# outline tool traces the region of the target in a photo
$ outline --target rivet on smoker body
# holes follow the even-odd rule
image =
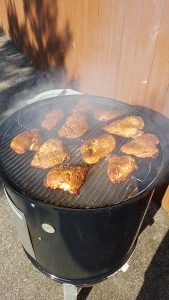
[[[55,231],[54,226],[53,228],[50,224],[44,223],[41,225],[43,230],[49,233],[54,233]]]

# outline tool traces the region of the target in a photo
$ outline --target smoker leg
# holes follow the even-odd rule
[[[127,261],[122,267],[121,270],[123,273],[127,271],[129,267],[129,265]]]
[[[64,300],[77,300],[77,287],[74,285],[64,283],[63,285],[64,293]]]

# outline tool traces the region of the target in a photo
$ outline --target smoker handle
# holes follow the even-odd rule
[[[77,292],[78,290],[76,286],[71,284],[63,283],[64,299],[65,300],[77,300]]]
[[[53,97],[55,97],[63,95],[80,95],[81,93],[77,91],[70,89],[53,89],[55,90],[51,90],[44,92],[40,93],[31,99],[26,101],[26,104],[30,104],[41,100],[47,99]]]
[[[4,190],[9,206],[13,216],[18,234],[23,247],[34,259],[36,259],[34,251],[32,245],[28,229],[26,219],[24,213],[17,208],[9,197],[4,187]]]

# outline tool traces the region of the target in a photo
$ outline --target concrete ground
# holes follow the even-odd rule
[[[169,299],[169,217],[156,203],[152,203],[147,213],[137,245],[133,254],[129,262],[129,269],[124,273],[121,271],[117,273],[104,282],[94,286],[88,295],[88,290],[82,290],[78,299],[99,300],[165,300]],[[47,278],[32,266],[22,250],[3,191],[3,187],[1,184],[0,191],[0,274],[0,300],[59,300],[63,299],[62,285],[59,284]],[[18,52],[11,41],[5,36],[1,34],[0,39],[0,122],[8,115],[9,109],[13,109],[21,100],[24,101],[29,98],[32,94],[36,94],[38,85],[38,92],[45,88],[43,83],[40,88],[39,82],[44,83],[46,79],[44,75],[36,71],[23,55]],[[50,85],[48,82],[45,87]]]

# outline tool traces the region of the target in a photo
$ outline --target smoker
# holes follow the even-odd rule
[[[92,285],[105,279],[122,267],[130,257],[135,247],[139,231],[151,199],[151,195],[163,167],[163,144],[159,143],[159,156],[155,159],[137,159],[139,169],[123,183],[114,185],[109,181],[106,174],[107,160],[104,159],[95,165],[91,166],[85,182],[76,196],[60,190],[52,190],[44,188],[43,181],[48,170],[40,170],[30,166],[30,162],[34,154],[30,152],[20,155],[13,152],[10,148],[10,142],[14,136],[26,130],[39,127],[43,136],[57,137],[57,127],[49,133],[40,127],[45,114],[53,108],[60,107],[64,112],[65,119],[69,114],[73,106],[80,99],[80,95],[52,97],[33,103],[19,110],[12,115],[1,125],[0,154],[0,174],[4,183],[4,187],[7,198],[14,215],[16,225],[24,251],[35,267],[51,278],[67,285],[66,287]],[[96,108],[111,109],[120,109],[123,116],[134,114],[142,116],[145,121],[145,132],[154,132],[158,137],[158,131],[151,120],[131,106],[118,101],[101,97],[90,96]],[[103,124],[94,121],[89,113],[87,117],[91,129],[81,138],[74,141],[64,139],[72,154],[69,164],[77,164],[82,163],[79,147],[82,142],[93,136],[99,135],[102,131]],[[124,142],[122,138],[117,138],[116,155],[120,154],[120,146]],[[68,295],[72,299],[76,299],[76,295],[71,296],[68,289],[65,293],[65,300]],[[62,125],[63,120],[58,126]]]

